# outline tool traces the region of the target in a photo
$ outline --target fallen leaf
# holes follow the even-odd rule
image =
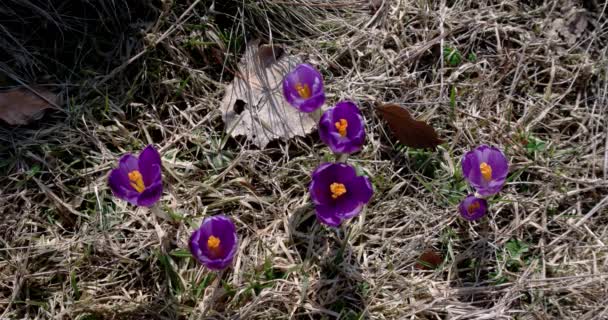
[[[239,64],[239,71],[231,84],[226,87],[226,92],[221,103],[222,117],[226,125],[226,131],[233,137],[244,135],[258,147],[263,148],[273,139],[287,139],[297,136],[303,136],[311,132],[315,125],[315,121],[308,114],[302,113],[290,105],[284,100],[282,90],[282,82],[284,75],[296,66],[302,62],[299,58],[285,54],[283,49],[277,46],[263,45],[257,40],[249,43],[244,55]]]
[[[423,121],[418,121],[412,118],[412,117],[408,110],[395,104],[385,104],[377,107],[377,109],[388,124],[391,130],[396,137],[403,145],[414,148],[428,148],[433,149],[443,142],[438,136],[434,128]]]
[[[437,268],[443,261],[443,259],[440,254],[432,249],[429,249],[424,252],[421,255],[418,259],[415,265],[415,269],[425,270],[429,270]]]
[[[548,28],[546,28],[547,38],[554,39],[562,38],[568,45],[574,45],[580,38],[584,36],[584,32],[588,25],[588,21],[585,9],[580,9],[571,1],[566,1],[560,9],[559,18],[549,20]]]
[[[34,92],[21,86],[21,88],[0,92],[0,119],[10,125],[25,125],[34,120],[40,119],[45,109],[52,108],[59,103],[58,96],[47,90],[37,87],[33,88]]]

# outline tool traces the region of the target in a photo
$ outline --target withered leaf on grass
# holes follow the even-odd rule
[[[579,8],[571,1],[566,1],[559,9],[560,13],[558,18],[549,20],[548,25],[544,29],[548,38],[556,40],[560,38],[564,40],[568,46],[572,46],[583,37],[589,23],[587,16],[587,12],[585,9]]]
[[[443,259],[440,254],[433,250],[434,249],[429,249],[422,253],[415,265],[415,269],[425,270],[429,270],[437,268],[443,261]]]
[[[434,128],[423,121],[418,121],[413,118],[407,109],[395,104],[385,104],[377,107],[377,109],[389,126],[391,130],[400,143],[409,147],[416,148],[428,148],[433,149],[443,142],[438,136]]]
[[[283,49],[277,46],[263,45],[257,40],[249,43],[244,55],[239,64],[239,70],[232,83],[226,87],[226,93],[221,103],[222,117],[226,125],[226,131],[234,137],[243,135],[262,149],[272,140],[281,138],[287,139],[297,136],[303,136],[311,132],[315,125],[315,121],[307,114],[302,113],[287,104],[283,97],[282,90],[282,79],[287,73],[301,62],[299,58],[285,54]]]
[[[49,91],[38,87],[34,87],[35,93],[26,88],[19,88],[6,91],[0,92],[0,119],[10,125],[26,125],[32,121],[40,119],[45,109],[52,108],[59,103],[58,96]]]

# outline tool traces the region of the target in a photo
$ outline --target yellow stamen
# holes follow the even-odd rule
[[[332,198],[335,199],[336,199],[341,196],[347,192],[347,190],[344,184],[338,183],[332,183],[330,186],[330,190],[332,194]]]
[[[207,244],[208,249],[212,251],[217,251],[217,250],[219,247],[220,243],[220,239],[212,235],[208,237]]]
[[[472,215],[476,210],[480,209],[480,205],[479,202],[473,202],[472,204],[468,206],[467,210],[469,215]]]
[[[480,165],[480,170],[483,177],[486,181],[490,181],[492,178],[492,170],[491,166],[484,162],[483,161]]]
[[[135,170],[128,173],[128,177],[130,181],[130,184],[134,190],[135,189],[137,192],[141,193],[145,190],[145,186],[143,180],[143,178],[141,174],[138,170]]]
[[[311,97],[311,92],[310,88],[307,84],[301,85],[303,84],[298,82],[295,86],[297,91],[301,98],[307,99]]]
[[[346,119],[341,119],[337,122],[335,122],[335,126],[338,131],[340,135],[340,136],[344,137],[347,135],[347,131],[348,123]]]

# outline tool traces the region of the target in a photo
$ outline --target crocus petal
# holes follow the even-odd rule
[[[330,182],[324,180],[318,179],[313,179],[309,187],[309,191],[311,199],[314,204],[320,205],[326,203],[330,203],[332,200],[331,195],[327,191],[329,188]]]
[[[307,85],[311,91],[313,95],[317,92],[323,90],[323,86],[322,75],[312,66],[310,64],[302,63],[297,66],[294,70],[286,75],[284,80],[290,87],[295,89],[296,84]]]
[[[373,189],[372,185],[370,181],[367,177],[363,176],[355,177],[351,183],[356,186],[353,191],[353,197],[357,199],[361,203],[368,203],[373,195]]]
[[[206,243],[209,236],[203,229],[203,225],[198,229],[191,235],[189,243],[189,248],[194,258],[202,264],[207,265],[212,262]]]
[[[364,120],[358,108],[353,102],[347,101],[341,101],[334,107],[326,111],[322,116],[319,123],[319,134],[322,141],[335,153],[351,153],[358,152],[364,143],[365,139]],[[347,123],[346,136],[341,136],[335,124],[343,118]]]
[[[324,92],[320,92],[320,93],[314,95],[307,99],[300,99],[302,100],[296,102],[298,105],[298,109],[302,112],[309,113],[314,111],[320,108],[324,103],[326,98]]]
[[[473,185],[481,186],[483,182],[483,178],[479,169],[480,164],[479,155],[474,151],[469,151],[464,157],[462,163],[462,168],[464,177]]]
[[[309,188],[311,198],[315,204],[329,204],[334,202],[329,191],[330,189],[330,185],[335,182],[343,183],[352,180],[356,175],[354,168],[342,163],[325,163],[321,165],[313,172],[311,184]]]
[[[351,201],[348,201],[338,202],[336,208],[337,212],[336,214],[342,219],[350,219],[356,216],[360,213],[362,209],[364,204],[356,202],[351,199]]]
[[[508,161],[506,157],[502,152],[502,151],[496,148],[493,148],[493,152],[488,156],[487,162],[491,165],[493,172],[493,178],[498,179],[505,179],[508,174],[509,166]]]
[[[195,231],[192,235],[189,242],[189,246],[194,258],[207,267],[207,268],[216,270],[223,269],[231,264],[238,248],[238,240],[235,227],[230,219],[222,215],[206,218],[202,223],[200,228]],[[206,243],[211,235],[220,239],[218,255],[212,254]]]
[[[459,205],[459,209],[461,216],[467,220],[474,221],[479,219],[486,215],[487,211],[487,201],[482,198],[478,198],[473,195],[468,195]],[[469,208],[472,210],[469,213]]]
[[[351,166],[347,164],[343,163],[335,163],[331,166],[331,170],[326,169],[323,173],[326,173],[328,177],[334,178],[336,182],[346,183],[356,177],[356,170]]]
[[[142,175],[145,185],[148,186],[152,185],[161,181],[161,160],[160,155],[156,149],[153,146],[149,145],[140,153],[138,161],[139,170]]]
[[[162,181],[158,181],[147,188],[140,194],[138,194],[137,203],[138,206],[148,207],[152,207],[162,196],[163,188]]]
[[[300,64],[292,71],[285,76],[283,80],[283,93],[285,98],[288,103],[303,112],[313,112],[323,105],[325,101],[325,97],[322,76],[315,68],[307,64]],[[296,88],[298,85],[307,86],[310,91],[310,97],[305,98],[301,97]]]
[[[502,180],[493,180],[485,185],[476,188],[477,192],[481,195],[485,197],[486,196],[490,196],[496,194],[501,190],[504,185],[506,181],[505,179],[500,179]]]
[[[367,177],[358,177],[354,168],[344,163],[323,164],[313,172],[312,181],[310,188],[311,197],[315,205],[316,213],[320,222],[331,226],[337,226],[345,219],[349,219],[360,213],[362,208],[370,199],[373,193],[373,189],[369,180]],[[334,183],[344,184],[344,188],[341,194],[332,194],[331,184]]]
[[[355,103],[351,101],[341,101],[336,104],[333,115],[334,122],[343,118],[348,120],[348,136],[351,140],[354,137],[359,136],[362,131],[364,134],[364,120],[359,109]]]
[[[347,189],[350,193],[348,196],[352,203],[348,206],[344,205],[343,207],[340,207],[340,216],[344,219],[349,219],[354,217],[360,213],[364,205],[369,202],[373,194],[373,188],[368,178],[363,176],[359,176],[354,178],[347,184]],[[356,207],[352,205],[356,203]]]
[[[124,154],[120,159],[118,168],[128,173],[132,171],[139,170],[138,160],[137,157],[136,157],[131,154]]]
[[[335,206],[327,205],[317,205],[315,208],[317,219],[322,223],[332,227],[337,227],[341,224],[342,220],[336,213],[337,211]]]
[[[149,207],[153,206],[161,198],[163,190],[160,154],[151,146],[147,146],[140,154],[138,158],[130,154],[126,154],[120,158],[118,167],[111,172],[109,178],[108,183],[114,195],[119,198],[127,201],[134,205]],[[141,176],[133,175],[134,182],[130,180],[132,171],[138,171]]]
[[[499,148],[482,145],[464,154],[462,162],[462,168],[464,177],[479,194],[485,196],[489,196],[498,193],[505,184],[508,173],[508,160]],[[480,163],[486,163],[492,170],[491,178],[488,182],[482,175],[480,168]]]
[[[136,205],[139,194],[130,186],[128,178],[123,170],[119,169],[115,169],[111,171],[108,179],[108,183],[111,190],[114,196],[118,198],[126,201],[132,204]]]
[[[238,240],[237,239],[235,226],[230,219],[224,216],[214,216],[212,222],[212,227],[213,231],[217,233],[217,235],[220,239],[220,246],[221,250],[224,254],[224,258],[229,258],[230,260],[238,248],[237,244]]]

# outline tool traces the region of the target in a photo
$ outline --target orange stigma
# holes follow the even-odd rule
[[[311,97],[311,92],[310,87],[306,84],[302,85],[302,83],[298,82],[295,86],[296,89],[301,98],[307,99]]]
[[[138,170],[135,170],[128,173],[128,177],[131,185],[133,189],[134,189],[138,192],[141,193],[145,190],[145,186],[143,180],[143,178],[141,174]]]
[[[330,186],[330,190],[332,194],[333,195],[331,195],[333,199],[337,199],[338,198],[347,192],[347,190],[344,184],[338,183],[332,183]]]
[[[486,181],[490,181],[492,178],[492,170],[491,166],[484,162],[482,162],[479,167],[480,167],[480,170],[483,177]]]
[[[480,205],[479,202],[473,202],[472,204],[468,206],[467,210],[469,215],[472,215],[476,210],[480,209]]]
[[[210,251],[214,252],[218,250],[220,244],[220,240],[219,238],[212,235],[208,238],[207,242],[207,246]]]
[[[339,133],[341,137],[345,137],[347,135],[347,131],[348,123],[346,119],[341,119],[337,122],[335,122],[335,126]]]

